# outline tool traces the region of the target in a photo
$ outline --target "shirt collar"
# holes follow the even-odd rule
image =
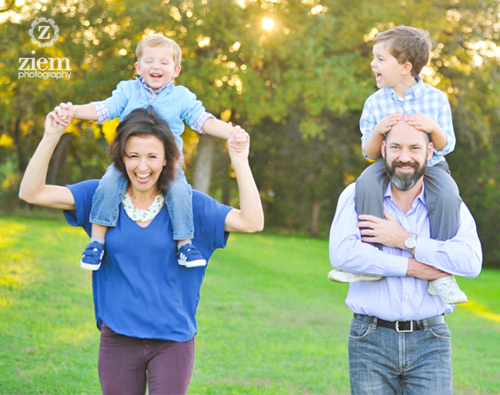
[[[423,80],[421,76],[417,76],[416,79],[417,79],[417,83],[405,91],[405,98],[401,98],[397,95],[396,91],[392,88],[390,88],[391,90],[391,98],[394,100],[404,100],[408,97],[414,96],[412,97],[418,98],[422,95],[423,91]]]
[[[173,85],[173,81],[172,81],[166,85],[165,85],[161,87],[155,91],[147,84],[143,78],[144,77],[139,77],[139,81],[141,82],[145,89],[149,91],[152,95],[157,95],[162,91],[167,88],[169,88],[170,89]]]
[[[415,199],[412,204],[412,207],[415,207],[415,202],[419,201],[425,206],[426,206],[425,189],[425,183],[426,182],[422,183],[422,189],[420,193]],[[388,198],[394,201],[392,194],[391,183],[389,182],[386,190],[384,196],[384,198]]]

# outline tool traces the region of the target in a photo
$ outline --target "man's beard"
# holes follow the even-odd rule
[[[425,173],[427,168],[427,164],[425,161],[419,168],[419,164],[416,162],[411,162],[403,163],[397,161],[393,162],[391,166],[388,165],[387,160],[385,160],[385,169],[388,176],[392,185],[397,189],[402,191],[406,191],[412,188],[417,182]],[[405,174],[400,175],[396,173],[396,168],[399,166],[412,166],[415,170],[413,174],[403,173]]]

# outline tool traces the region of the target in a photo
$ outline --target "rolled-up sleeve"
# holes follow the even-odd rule
[[[201,134],[203,134],[203,126],[207,120],[211,118],[215,118],[216,117],[212,114],[205,111],[198,118],[194,123],[192,127],[195,131]]]
[[[110,120],[109,111],[105,101],[94,101],[90,103],[95,107],[97,114],[98,118],[97,119],[97,123],[103,123],[109,120]]]
[[[466,205],[463,202],[460,209],[460,222],[457,234],[452,239],[444,241],[435,240],[428,238],[419,237],[415,249],[415,259],[418,261],[434,267],[445,272],[452,274],[470,278],[474,278],[480,273],[482,265],[482,247],[477,232],[475,221]]]
[[[208,113],[200,100],[198,100],[195,94],[185,87],[180,86],[176,89],[182,89],[183,103],[183,107],[181,113],[181,117],[190,127],[200,133],[204,123],[204,122],[212,115]],[[207,118],[203,118],[205,114],[209,114]]]

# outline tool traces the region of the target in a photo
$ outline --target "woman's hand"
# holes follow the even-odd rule
[[[229,232],[236,232],[247,233],[258,232],[262,230],[264,226],[264,215],[260,195],[254,180],[248,160],[249,153],[250,139],[248,134],[244,130],[237,126],[228,141],[228,150],[235,173],[238,186],[240,203],[240,209],[233,208],[226,217],[225,224],[225,230]]]
[[[236,159],[247,159],[249,154],[250,138],[248,134],[240,126],[236,126],[232,135],[228,140],[228,149],[230,157]]]
[[[71,122],[73,114],[62,102],[61,105],[55,107],[53,111],[48,114],[46,118],[44,137],[52,137],[59,138],[64,132]]]

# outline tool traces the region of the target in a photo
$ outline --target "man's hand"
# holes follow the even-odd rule
[[[359,219],[358,226],[361,230],[361,239],[363,242],[376,243],[382,244],[389,247],[393,247],[403,249],[405,248],[405,241],[412,233],[405,231],[399,222],[388,213],[384,211],[385,219],[382,219],[372,215],[363,214],[358,217]]]

